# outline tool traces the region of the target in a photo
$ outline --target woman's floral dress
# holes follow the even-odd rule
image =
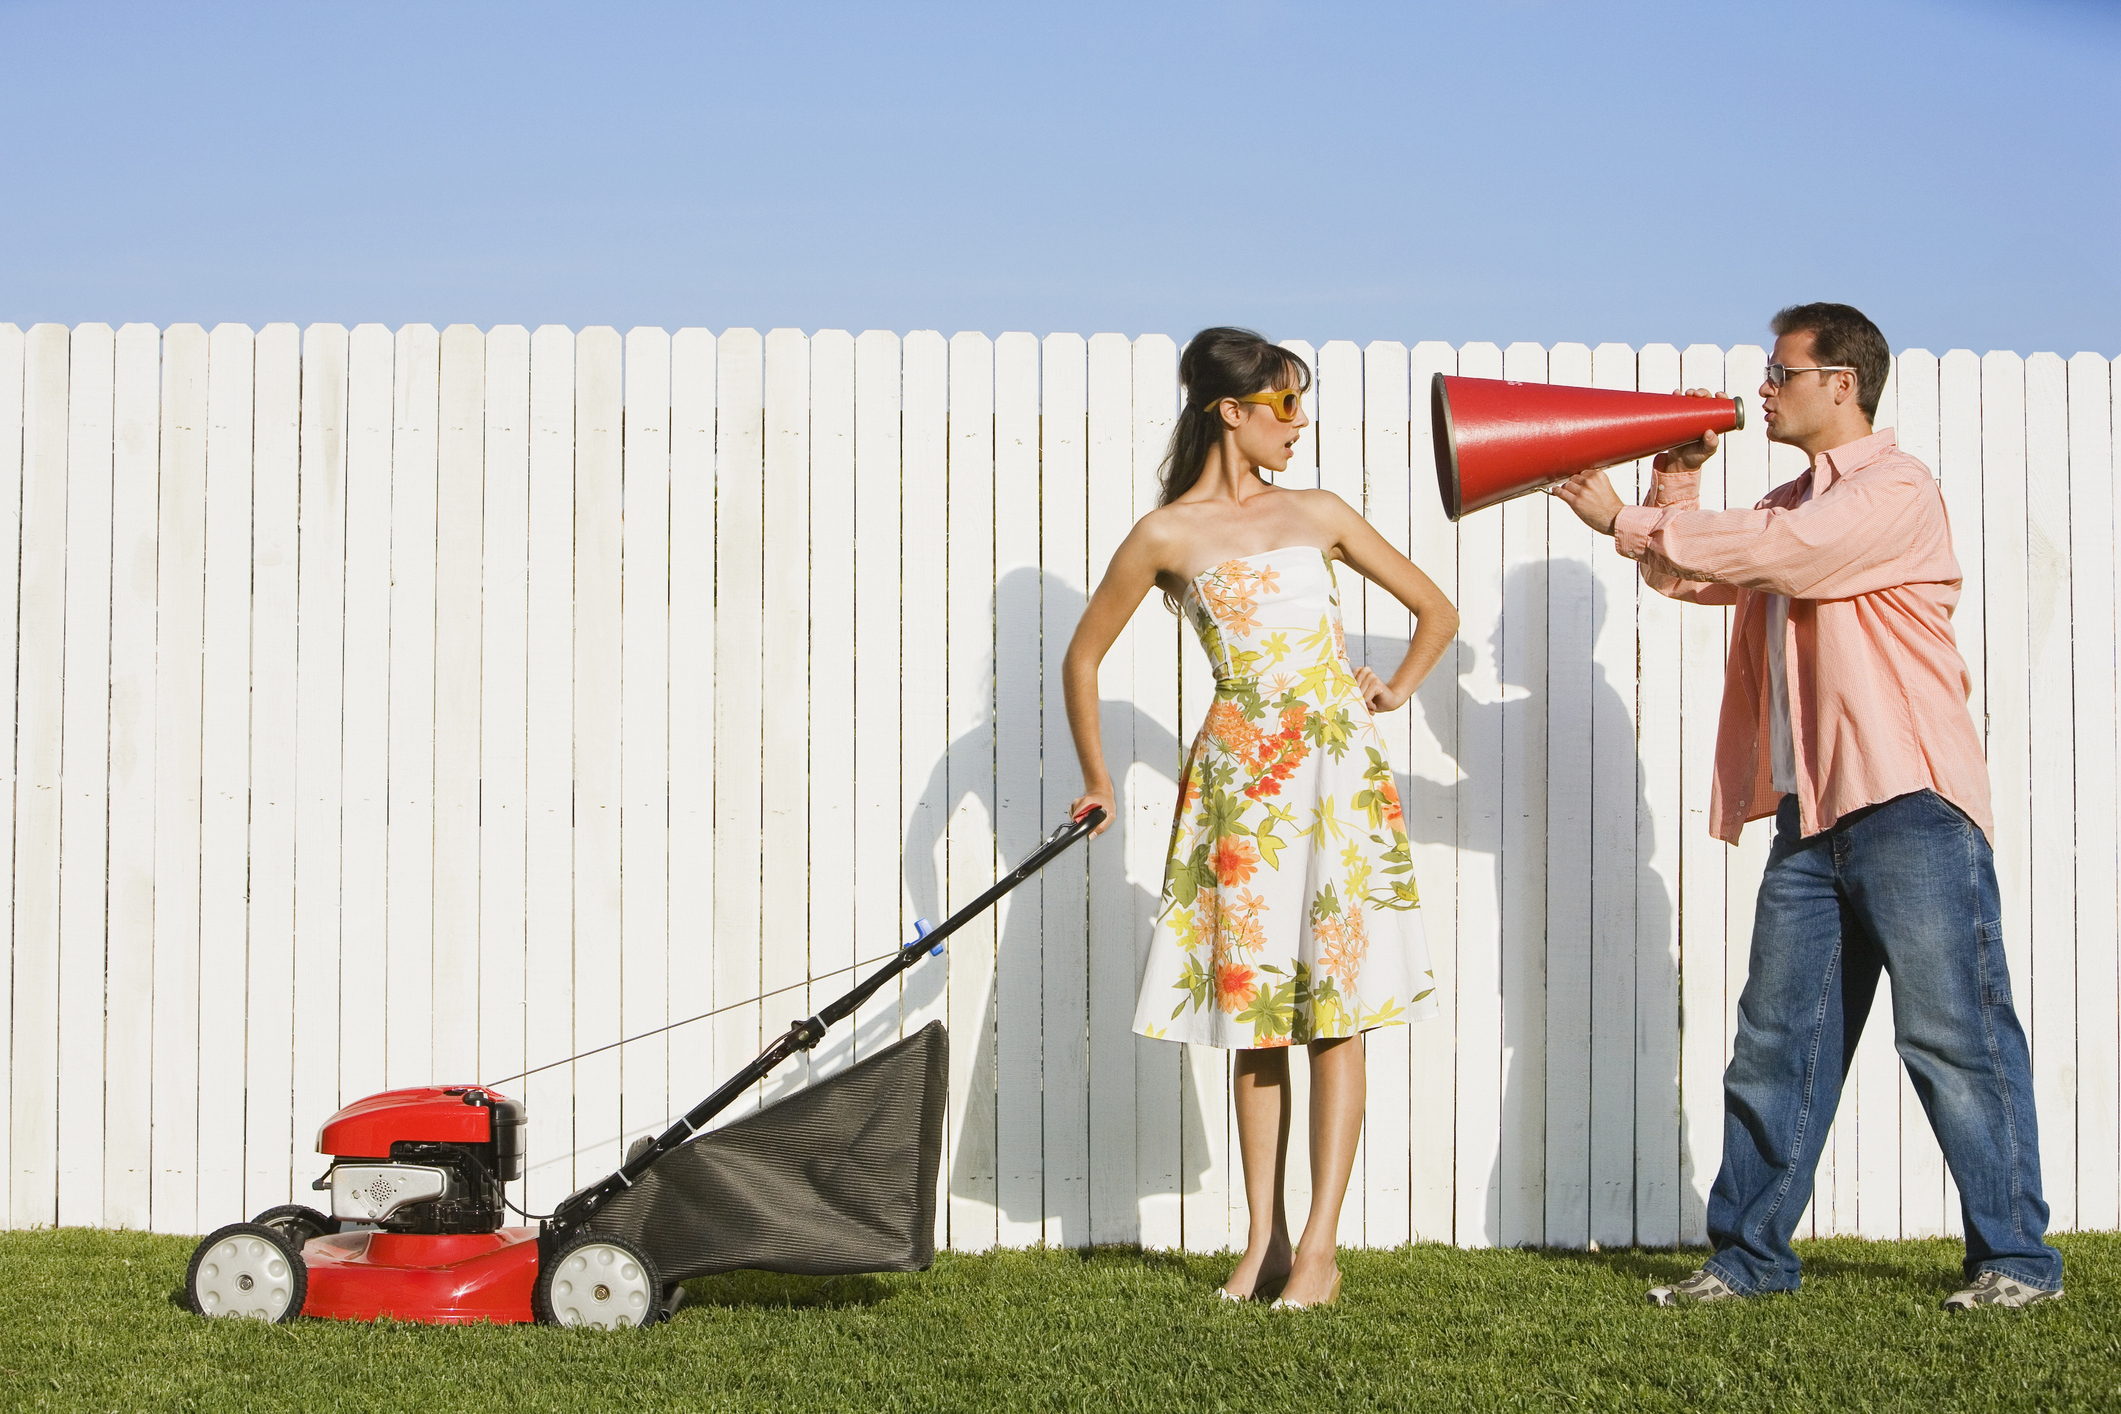
[[[1403,820],[1386,748],[1351,674],[1332,566],[1316,547],[1291,547],[1222,562],[1193,581],[1182,603],[1217,674],[1217,694],[1186,763],[1158,918],[1133,1025],[1144,1035],[1229,1048],[1284,1046],[1427,1017],[1437,1010]]]

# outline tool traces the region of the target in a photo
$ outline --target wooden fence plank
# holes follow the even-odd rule
[[[250,579],[252,604],[249,748],[246,1085],[244,1108],[244,1217],[293,1200],[292,1162],[311,1137],[291,1112],[294,1050],[299,1036],[294,1008],[297,649],[301,380],[300,332],[293,324],[268,324],[255,339]]]
[[[717,352],[716,477],[715,726],[716,754],[715,819],[715,1071],[725,1076],[747,1064],[762,1046],[760,995],[760,841],[763,829],[760,746],[762,742],[763,434],[763,339],[752,329],[730,329],[721,334]],[[741,1102],[725,1112],[725,1120],[738,1118],[751,1107]]]
[[[808,806],[809,665],[810,367],[808,342],[798,329],[774,329],[765,339],[762,528],[762,839],[760,931],[762,994],[780,997],[778,1009],[802,1008],[800,990],[810,974],[806,894],[810,869]],[[790,1063],[765,1083],[765,1097],[779,1097],[806,1081],[807,1064]],[[762,1014],[762,1031],[769,1036],[782,1027],[777,1011]]]
[[[1087,347],[1080,334],[1052,334],[1042,344],[1040,516],[1042,691],[1041,732],[1041,830],[1053,828],[1083,786],[1061,699],[1061,661],[1087,596],[1086,525]],[[1090,1193],[1087,849],[1074,849],[1046,866],[1040,877],[1045,923],[1041,941],[1043,1162],[1046,1239],[1049,1244],[1080,1247],[1090,1243]]]
[[[38,324],[26,336],[22,421],[21,544],[15,749],[16,771],[10,1082],[10,1225],[47,1225],[58,1221],[58,1159],[60,943],[60,838],[65,616],[69,331],[58,324]]]
[[[1223,1052],[1133,1036],[1136,1203],[1144,1247],[1218,1251],[1230,1244],[1229,1173],[1226,1143],[1227,1080]],[[1133,748],[1124,776],[1115,774],[1121,820],[1117,825],[1127,878],[1144,910],[1134,935],[1129,992],[1137,992],[1158,907],[1181,767],[1179,696],[1179,636],[1188,632],[1153,594],[1136,614],[1129,631],[1131,689]],[[1162,460],[1178,414],[1177,347],[1167,335],[1142,335],[1133,344],[1131,380],[1131,522],[1147,514],[1160,501]]]
[[[1729,610],[1679,604],[1641,586],[1637,575],[1638,657],[1642,664],[1637,731],[1657,748],[1643,750],[1643,791],[1637,807],[1637,1008],[1639,1044],[1636,1098],[1637,1159],[1634,1242],[1663,1245],[1686,1240],[1693,1194],[1686,1097],[1686,1031],[1696,1016],[1685,1004],[1686,952],[1679,904],[1685,892],[1689,845],[1699,850],[1705,891],[1701,959],[1708,987],[1701,1019],[1712,1040],[1701,1050],[1715,1058],[1701,1068],[1704,1166],[1713,1172],[1720,1148],[1720,1106],[1715,1104],[1723,1052],[1723,979],[1728,952],[1727,847],[1708,836],[1706,807],[1722,678],[1724,629]],[[1740,378],[1758,381],[1751,365],[1732,366],[1723,349],[1694,344],[1683,353],[1678,377],[1682,386],[1729,390]],[[1758,445],[1724,442],[1704,470],[1705,501],[1720,504],[1733,458]],[[1650,461],[1635,467],[1640,495],[1647,495],[1655,478]],[[1699,816],[1688,814],[1689,772],[1698,775]],[[1662,656],[1651,652],[1652,638],[1666,647]],[[1694,732],[1688,736],[1686,714],[1695,712]]]
[[[1612,1126],[1617,1101],[1625,1093],[1632,1122],[1635,918],[1633,791],[1624,815],[1614,809],[1600,768],[1608,763],[1607,738],[1622,728],[1632,746],[1632,720],[1616,729],[1615,714],[1599,691],[1602,586],[1590,559],[1604,542],[1571,517],[1554,525],[1545,595],[1547,688],[1555,703],[1543,747],[1547,818],[1542,861],[1549,910],[1545,933],[1545,1240],[1553,1246],[1583,1248],[1593,1239],[1611,1243],[1628,1212],[1614,1207],[1632,1174],[1631,1122],[1616,1133]],[[1546,380],[1572,386],[1590,385],[1596,375],[1623,371],[1632,385],[1633,357],[1613,368],[1595,368],[1590,350],[1579,344],[1557,344],[1547,357]],[[1611,631],[1633,638],[1631,619]]]
[[[1118,789],[1113,826],[1086,850],[1088,900],[1087,983],[1089,1242],[1096,1244],[1140,1242],[1141,1232],[1137,1187],[1135,1039],[1131,1030],[1137,982],[1137,936],[1147,934],[1152,897],[1129,882],[1125,781],[1131,778],[1137,740],[1133,674],[1134,630],[1130,623],[1108,653],[1099,673],[1100,722],[1107,765]],[[1087,342],[1086,397],[1084,585],[1092,594],[1133,522],[1133,365],[1131,344],[1122,334],[1094,334]]]
[[[106,1149],[103,1223],[144,1230],[151,1224],[154,972],[155,626],[161,332],[150,324],[126,324],[116,334],[114,371],[110,679],[109,903],[104,1138]]]
[[[432,1027],[433,1075],[439,1083],[456,1084],[477,1076],[480,1053],[481,678],[484,451],[487,394],[485,336],[473,325],[455,324],[441,334],[438,388],[435,551],[433,735],[434,742],[432,972],[437,1007]]]
[[[11,323],[0,323],[0,546],[9,547],[0,551],[0,616],[16,623],[20,560],[20,521],[25,421],[24,339],[20,327]],[[0,1210],[13,1225],[15,1212],[10,1197],[14,1175],[13,1151],[14,1033],[12,997],[8,1006],[0,1007],[0,1059],[4,1059],[5,1079],[0,1082],[0,1163]],[[11,863],[6,902],[0,904],[0,930],[10,942],[11,959],[15,939],[12,864],[15,842],[16,760],[14,746],[0,752],[8,809],[0,811],[0,849]],[[14,681],[21,643],[19,634],[0,644],[0,671]],[[9,742],[15,743],[16,702],[10,700],[3,710]]]
[[[246,960],[245,911],[251,710],[249,704],[253,496],[254,338],[248,327],[223,323],[210,332],[208,358],[205,593],[202,702],[199,996],[200,1024],[198,1159],[200,1225],[206,1230],[248,1215],[244,1191],[244,1052]]]
[[[609,1046],[623,1039],[623,894],[621,849],[623,688],[623,341],[609,326],[581,330],[575,340],[575,442],[573,516],[573,722],[574,826],[571,837],[574,882],[573,1051],[578,1054]],[[623,1051],[613,1048],[574,1063],[575,1166],[578,1182],[616,1167],[623,1157]]]
[[[995,830],[1005,858],[1020,858],[1040,838],[1045,814],[1038,777],[1042,739],[1040,708],[1039,417],[1038,344],[1030,334],[1006,333],[995,341]],[[1043,895],[1039,889],[1020,889],[1001,902],[995,979],[996,1195],[998,1214],[996,1240],[1005,1247],[1044,1240],[1043,1111],[1040,1068]],[[914,486],[915,466],[908,455],[908,494]]]
[[[904,424],[901,443],[902,583],[905,603],[916,607],[943,604],[948,591],[949,348],[938,332],[920,331],[907,337],[902,347]],[[905,615],[902,639],[900,795],[900,839],[929,841],[919,868],[932,871],[938,866],[933,842],[943,839],[948,817],[932,784],[944,774],[950,746],[948,703],[948,644],[934,626],[948,620],[931,609]],[[899,1012],[901,1035],[948,1016],[947,968],[913,974],[902,983]],[[937,1239],[945,1237],[947,1221],[944,1205],[938,1203]],[[901,865],[900,877],[909,884],[916,874],[910,858]],[[944,900],[933,917],[938,922],[950,907]],[[912,916],[906,915],[905,933],[911,935]],[[910,894],[902,888],[902,910]]]
[[[1594,940],[1593,1041],[1591,1238],[1601,1243],[1677,1241],[1677,935],[1675,909],[1681,853],[1671,823],[1679,818],[1680,787],[1678,650],[1686,616],[1678,605],[1642,590],[1637,569],[1601,535],[1590,546],[1596,691],[1592,699],[1593,816],[1591,862],[1594,927],[1624,941],[1625,957],[1611,956]],[[1592,353],[1591,383],[1624,390],[1638,386],[1638,360],[1632,347],[1602,344]],[[1639,461],[1611,469],[1624,499],[1639,502],[1648,494],[1649,463]],[[1628,1159],[1612,1151],[1622,1105],[1632,1118]],[[1632,1012],[1630,1057],[1619,1056],[1615,1021]]]
[[[388,923],[386,902],[388,883],[392,449],[396,340],[383,326],[370,324],[352,329],[348,343],[345,564],[340,937],[344,955],[355,962],[340,973],[338,1086],[343,1097],[358,1097],[384,1088],[387,1014]]]
[[[2064,1048],[2071,1053],[2059,1088],[2074,1112],[2074,1211],[2068,1225],[2082,1229],[2113,1227],[2116,1208],[2115,1064],[2116,878],[2114,571],[2102,546],[2113,543],[2112,430],[2107,362],[2095,354],[2080,353],[2067,362],[2062,374],[2068,411],[2063,473],[2069,485],[2071,664],[2074,734],[2069,753],[2074,807],[2075,889],[2069,983],[2060,985],[2075,997],[2075,1014]]]
[[[522,1204],[530,1211],[546,1211],[593,1174],[578,1171],[573,1157],[580,1141],[574,1106],[576,1069],[559,1064],[575,1052],[574,1017],[575,894],[573,876],[574,767],[573,660],[577,336],[565,327],[546,325],[531,335],[526,606],[531,631],[525,648],[525,887],[525,1066],[555,1066],[523,1080],[521,1093],[536,1122],[530,1126]]]
[[[852,792],[858,726],[851,689],[855,662],[856,352],[854,339],[842,330],[823,330],[811,339],[809,625],[810,705],[808,807],[811,861],[807,898],[814,1008],[836,997],[857,980],[856,930],[854,881],[847,849],[855,825]],[[813,1077],[842,1069],[855,1055],[858,1022],[830,1038],[809,1058]]]
[[[1411,742],[1402,795],[1440,1012],[1436,1018],[1413,1027],[1410,1039],[1410,1235],[1417,1241],[1452,1241],[1454,1232],[1455,1120],[1460,1061],[1456,1035],[1462,1000],[1460,995],[1459,728],[1463,674],[1474,665],[1464,633],[1449,646],[1409,707]],[[1461,599],[1457,528],[1444,514],[1436,485],[1431,413],[1431,380],[1436,373],[1456,373],[1458,356],[1448,343],[1429,341],[1410,350],[1409,452],[1410,558],[1456,601]],[[1471,868],[1480,873],[1485,865],[1475,857]]]
[[[922,818],[943,824],[947,832],[940,872],[931,882],[938,840],[909,836],[904,864],[921,908],[934,923],[992,882],[998,865],[994,819],[995,571],[994,363],[992,342],[981,333],[958,333],[949,347],[948,752],[940,765],[940,809]],[[956,935],[946,947],[949,1027],[952,1038],[952,1105],[949,1120],[950,1175],[945,1181],[952,1246],[982,1251],[995,1243],[995,1133],[994,980],[997,963],[995,914],[990,910]],[[914,985],[932,986],[933,977],[915,976]]]
[[[669,649],[669,899],[672,944],[668,962],[669,1004],[673,1018],[697,1018],[715,1007],[715,944],[715,657],[716,340],[709,330],[688,327],[672,335],[670,356]],[[668,1052],[674,1094],[687,1106],[721,1079],[715,1068],[713,1023],[692,1020],[671,1032]]]
[[[530,1060],[527,1051],[527,762],[530,400],[531,338],[523,325],[502,325],[489,330],[484,341],[485,405],[483,411],[479,638],[477,908],[479,1025],[475,1073],[482,1077],[510,1076],[546,1059]]]
[[[2108,364],[2095,354],[2077,354],[2067,364],[2068,433],[2067,472],[2070,489],[2072,675],[2075,734],[2069,769],[2075,784],[2074,846],[2076,859],[2074,937],[2075,1082],[2067,1096],[2076,1117],[2076,1205],[2073,1227],[2112,1230],[2121,1219],[2121,1195],[2117,1195],[2117,1105],[2117,963],[2121,961],[2121,874],[2117,874],[2116,722],[2121,710],[2116,694],[2115,526],[2112,408]]]
[[[397,331],[390,488],[389,705],[389,806],[387,833],[385,1077],[393,1087],[429,1083],[433,1076],[433,938],[436,525],[440,381],[439,335],[430,325],[407,325]]]
[[[349,372],[349,332],[337,324],[314,324],[303,331],[297,521],[298,548],[294,794],[294,1013],[299,1019],[300,1043],[294,1047],[290,1091],[297,1170],[305,1163],[306,1127],[332,1113],[339,1105],[342,969],[347,962],[342,924],[343,699],[346,640],[347,510],[346,492]]]
[[[2025,362],[2026,398],[2027,614],[2031,867],[2027,882],[2032,906],[2031,971],[2015,988],[2032,1042],[2035,1105],[2039,1114],[2059,1116],[2074,1110],[2078,1056],[2074,996],[2078,982],[2074,944],[2078,882],[2075,840],[2078,800],[2070,753],[2077,729],[2073,704],[2071,647],[2073,635],[2071,520],[2074,509],[2069,473],[2066,365],[2053,354],[2033,354]],[[2076,1226],[2076,1125],[2057,1122],[2041,1128],[2043,1189],[2056,1227]]]
[[[895,333],[871,330],[856,340],[854,617],[855,651],[852,691],[855,721],[852,861],[856,916],[854,947],[859,958],[886,957],[911,931],[912,915],[903,913],[900,710],[901,564],[901,341]],[[979,1044],[971,1034],[953,1031],[951,1124],[941,1180],[953,1194],[959,1120],[963,1114],[961,1069]],[[871,1038],[887,1042],[897,1037],[895,1018],[886,1029],[855,1030],[856,1055],[863,1055]],[[939,1207],[939,1225],[948,1206]]]
[[[1377,1028],[1365,1036],[1368,1095],[1364,1125],[1364,1244],[1375,1247],[1395,1246],[1410,1240],[1410,1065],[1413,1025]],[[1408,550],[1412,537],[1409,464],[1409,364],[1404,344],[1376,340],[1362,352],[1362,448],[1364,515],[1395,549]],[[1413,630],[1411,616],[1387,590],[1364,584],[1361,640],[1368,665],[1388,679],[1400,662]],[[1376,719],[1396,773],[1412,769],[1410,723],[1415,713],[1401,708]]]
[[[669,972],[672,916],[669,911],[671,786],[669,756],[671,496],[671,338],[661,328],[634,328],[624,336],[622,480],[619,769],[620,929],[620,1029],[622,1036],[647,1036],[671,1023]],[[620,1053],[620,1133],[625,1144],[658,1133],[695,1101],[672,1094],[668,1033],[630,1043]]]
[[[1547,739],[1551,721],[1547,667],[1550,497],[1523,497],[1502,507],[1505,570],[1499,650],[1505,692],[1500,711],[1503,744],[1501,860],[1502,1026],[1511,1066],[1502,1096],[1500,1235],[1508,1245],[1544,1242],[1546,1028],[1545,944],[1548,919],[1544,867],[1547,826]],[[1522,381],[1546,381],[1546,351],[1534,343],[1516,343],[1504,350],[1504,377]]]
[[[1462,856],[1459,869],[1459,1051],[1466,1059],[1460,1068],[1457,1111],[1455,1240],[1463,1247],[1493,1246],[1517,1240],[1518,1232],[1501,1224],[1504,1086],[1518,1087],[1526,1060],[1519,1034],[1504,1029],[1505,974],[1502,950],[1503,853],[1505,748],[1502,715],[1507,690],[1504,655],[1504,515],[1469,517],[1458,525],[1459,605],[1465,652],[1460,660],[1463,691],[1458,703],[1458,830]],[[1459,350],[1458,371],[1463,377],[1503,377],[1503,352],[1491,343],[1469,343]]]
[[[109,653],[115,339],[107,324],[83,324],[70,339],[66,406],[61,734],[59,794],[57,985],[57,1222],[68,1225],[95,1225],[103,1219],[109,749]]]

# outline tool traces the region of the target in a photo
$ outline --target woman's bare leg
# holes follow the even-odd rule
[[[1295,1254],[1283,1297],[1305,1304],[1329,1299],[1337,1272],[1337,1225],[1362,1124],[1366,1093],[1365,1049],[1361,1036],[1315,1040],[1310,1043],[1311,1085],[1309,1124],[1312,1179],[1312,1203],[1300,1245]]]
[[[1242,1298],[1278,1287],[1290,1269],[1291,1245],[1283,1194],[1291,1106],[1287,1048],[1237,1050],[1234,1063],[1233,1098],[1249,1215],[1248,1241],[1243,1255],[1223,1289]]]

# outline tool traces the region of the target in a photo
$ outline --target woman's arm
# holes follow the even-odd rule
[[[1154,584],[1161,557],[1161,535],[1147,528],[1147,519],[1137,524],[1116,552],[1077,625],[1063,660],[1064,703],[1086,791],[1069,806],[1069,817],[1077,818],[1093,805],[1104,808],[1106,820],[1094,833],[1102,833],[1117,817],[1114,786],[1102,756],[1098,674],[1102,659]]]
[[[1447,595],[1420,569],[1382,537],[1359,513],[1331,493],[1320,493],[1328,497],[1337,554],[1363,576],[1393,594],[1416,618],[1416,631],[1401,663],[1388,682],[1381,680],[1367,665],[1356,668],[1355,677],[1372,712],[1393,711],[1407,700],[1436,665],[1458,630],[1459,615]]]

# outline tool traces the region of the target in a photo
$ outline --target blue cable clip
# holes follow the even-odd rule
[[[916,941],[925,937],[931,930],[933,926],[927,919],[915,919]],[[941,955],[945,942],[939,942],[929,950],[929,956]]]

